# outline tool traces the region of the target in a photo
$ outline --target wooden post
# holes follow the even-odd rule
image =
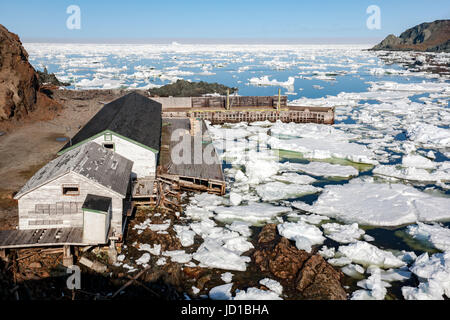
[[[69,267],[73,265],[74,262],[72,253],[71,252],[71,246],[67,245],[65,245],[63,249],[63,264],[65,267]]]
[[[278,98],[277,111],[279,111],[281,106],[281,88],[279,88],[278,91]]]
[[[117,252],[114,239],[113,241],[112,239],[108,250],[108,259],[110,264],[113,264],[117,262]]]
[[[6,262],[8,262],[8,258],[7,254],[6,249],[0,249],[0,259],[1,259]]]

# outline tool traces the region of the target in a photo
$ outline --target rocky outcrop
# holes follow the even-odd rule
[[[175,97],[199,97],[206,94],[212,94],[216,93],[222,95],[226,95],[229,89],[230,94],[235,92],[238,89],[228,87],[224,85],[216,83],[209,83],[201,81],[199,82],[192,82],[184,80],[178,80],[174,83],[170,84],[157,88],[149,90],[151,95],[154,96],[166,97],[170,96]]]
[[[256,249],[253,255],[253,259],[258,268],[263,272],[269,272],[278,279],[282,283],[284,287],[294,287],[301,296],[302,299],[327,300],[345,300],[347,296],[345,291],[341,285],[341,281],[344,276],[341,272],[336,270],[329,264],[319,254],[311,254],[303,250],[299,250],[287,239],[278,235],[276,224],[268,224],[263,229],[259,235]]]
[[[41,71],[37,70],[37,73],[39,77],[39,84],[42,85],[46,85],[63,86],[68,86],[71,84],[69,83],[62,82],[58,80],[54,73],[48,73],[48,72],[47,68],[44,68],[44,71]]]
[[[33,111],[43,108],[47,111],[49,107],[54,109],[58,104],[45,94],[39,91],[39,77],[34,69],[28,61],[28,55],[17,35],[8,31],[4,26],[0,25],[0,120],[16,119],[20,119],[27,115]]]
[[[388,36],[380,43],[372,48],[371,50],[383,50],[406,51],[414,50],[419,51],[446,52],[450,52],[450,20],[437,20],[430,23],[423,23],[407,30],[398,37],[392,34]]]

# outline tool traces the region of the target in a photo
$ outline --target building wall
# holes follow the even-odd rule
[[[83,242],[90,243],[107,243],[107,237],[110,224],[111,216],[111,208],[106,212],[95,212],[87,210],[83,210],[84,221],[83,238]]]
[[[51,228],[74,227],[83,227],[83,213],[81,209],[87,194],[91,194],[108,197],[112,197],[111,224],[111,228],[116,236],[122,236],[123,198],[110,190],[84,177],[72,172],[70,172],[26,194],[18,200],[19,216],[19,229],[36,229]],[[62,203],[66,205],[66,208],[73,208],[76,203],[76,210],[64,210],[62,214],[60,209],[55,212],[36,213],[36,205],[50,205],[57,206]],[[62,189],[63,185],[79,185],[79,195],[63,195]],[[34,224],[37,220],[40,224]]]
[[[133,178],[141,178],[145,177],[154,176],[156,172],[157,159],[156,154],[152,151],[144,147],[138,145],[132,142],[126,140],[114,134],[109,135],[102,135],[93,140],[95,142],[101,145],[108,143],[114,143],[114,151],[120,155],[134,162],[132,170],[132,174]]]

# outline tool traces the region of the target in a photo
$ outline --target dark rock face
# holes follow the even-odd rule
[[[28,55],[17,35],[9,32],[4,26],[0,25],[0,120],[3,120],[18,116],[22,116],[34,110],[37,100],[37,94],[39,87],[38,78],[35,71],[28,61]]]
[[[347,297],[346,293],[341,284],[343,277],[342,272],[336,270],[329,264],[318,254],[313,255],[303,250],[299,250],[289,242],[289,240],[279,235],[275,224],[269,224],[264,227],[259,236],[257,247],[253,255],[254,262],[262,272],[269,272],[279,279],[283,286],[290,286],[294,285],[296,290],[300,293],[303,299],[326,300],[345,300]]]
[[[398,37],[394,35],[390,35],[387,37],[380,43],[372,48],[371,50],[393,50],[406,51],[410,50],[421,51],[444,52],[450,52],[450,20],[437,20],[431,23],[423,23],[407,30]]]

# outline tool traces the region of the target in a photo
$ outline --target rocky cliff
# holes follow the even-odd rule
[[[28,55],[17,35],[8,31],[3,25],[0,25],[0,121],[12,119],[21,119],[36,110],[43,110],[46,114],[49,109],[53,109],[58,106],[56,102],[39,90],[40,88],[38,75],[34,69],[28,61]]]
[[[388,36],[381,42],[370,50],[383,50],[404,51],[408,51],[412,50],[417,51],[442,52],[450,52],[450,20],[437,20],[430,23],[423,23],[407,30],[398,37],[392,34]]]

